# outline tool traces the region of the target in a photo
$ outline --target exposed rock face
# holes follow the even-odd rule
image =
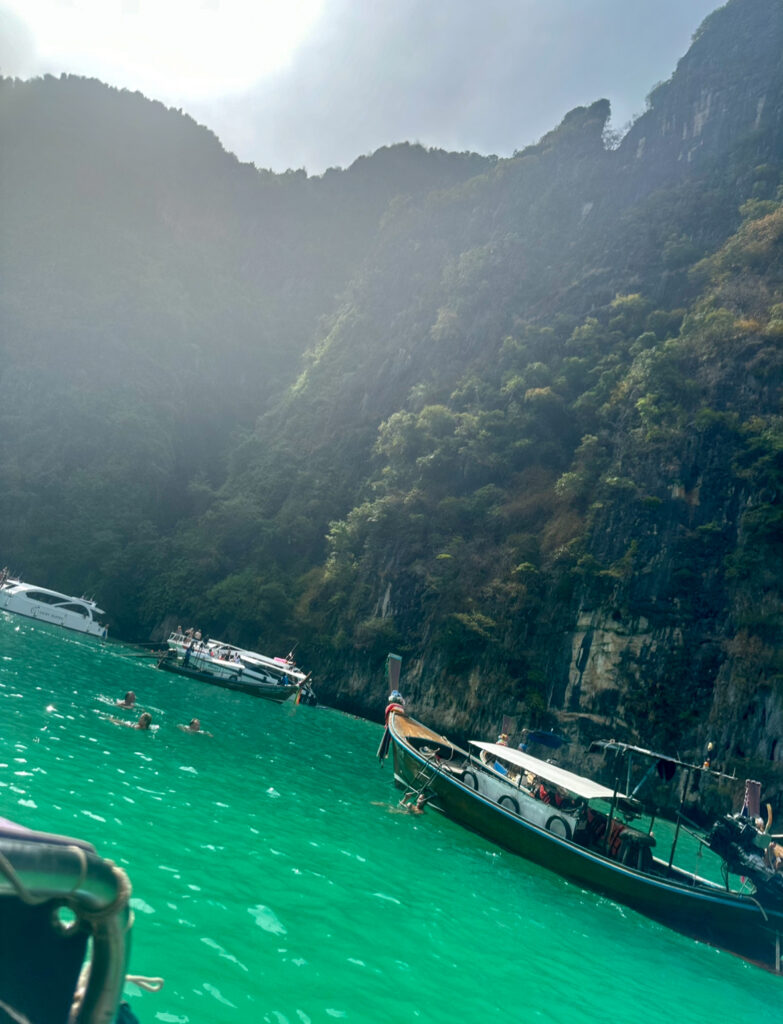
[[[673,78],[654,89],[650,96],[650,108],[632,127],[620,146],[628,170],[639,175],[639,184],[646,190],[690,173],[696,166],[727,155],[740,142],[768,132],[780,132],[783,116],[781,100],[780,55],[783,50],[783,7],[768,0],[747,0],[726,5],[707,18],[688,53],[680,60]]]
[[[731,416],[747,422],[755,413],[773,415],[780,400],[780,373],[763,369],[763,339],[747,343],[731,325],[720,356],[695,353],[677,369],[699,392],[704,407],[719,412],[672,440],[639,431],[614,438],[613,468],[593,509],[589,545],[595,573],[564,599],[542,594],[539,606],[496,643],[502,654],[523,644],[546,679],[547,723],[571,736],[575,756],[592,738],[609,733],[698,759],[708,740],[715,741],[718,763],[739,757],[766,770],[783,760],[783,676],[775,651],[781,640],[779,597],[773,579],[762,585],[763,572],[774,573],[774,551],[757,570],[745,568],[753,543],[742,535],[749,514],[783,498],[761,493],[736,461],[740,447]],[[740,159],[752,169],[755,160],[778,159],[783,148],[783,4],[769,0],[736,0],[710,16],[670,81],[653,90],[649,109],[634,125],[615,154],[601,150],[600,139],[609,111],[604,101],[574,111],[506,171],[509,183],[522,183],[526,164],[556,151],[569,156],[552,174],[556,187],[547,212],[565,210],[569,251],[600,236],[595,223],[608,223],[608,209],[631,205],[654,191],[689,179],[707,183],[713,170]],[[404,666],[405,687],[415,712],[456,737],[496,733],[504,716],[529,715],[514,677],[524,678],[529,666],[500,668],[484,650],[456,673],[437,651],[424,657],[413,651]],[[418,581],[391,572],[376,591],[375,615],[386,622],[396,618],[403,636],[422,607]],[[366,713],[378,715],[383,701],[380,657],[359,663],[338,694]],[[756,296],[745,277],[725,299],[754,309],[770,299]],[[629,398],[629,408],[645,397],[644,389]],[[414,354],[412,371],[424,376]]]
[[[649,653],[655,641],[647,623],[643,618],[629,628],[620,621],[601,615],[583,613],[579,616],[572,641],[572,657],[564,705],[566,711],[605,716],[608,722],[616,714],[622,703],[623,692],[619,687],[622,675],[633,671],[645,653]]]

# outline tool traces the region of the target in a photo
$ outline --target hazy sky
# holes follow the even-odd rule
[[[719,0],[0,0],[0,75],[24,78],[64,72],[94,77],[182,109],[213,130],[237,157],[278,171],[301,167],[316,175],[329,166],[347,166],[357,157],[394,142],[409,141],[448,149],[507,155],[537,140],[574,107],[608,97],[612,106],[612,128],[622,129],[645,109],[645,97],[657,83],[670,77],[704,17],[721,4]]]

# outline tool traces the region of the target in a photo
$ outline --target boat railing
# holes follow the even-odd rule
[[[667,877],[673,881],[693,887],[705,887],[730,892],[731,890],[729,885],[706,878],[696,873],[680,867],[676,865],[669,867],[665,861],[656,861],[665,868]]]
[[[270,681],[285,683],[287,679],[293,685],[302,685],[310,676],[285,659],[276,659],[213,639],[197,639],[190,635],[174,630],[169,636],[167,643],[185,647],[190,646],[194,654],[205,655],[228,664],[234,662],[249,669],[264,670],[272,677]]]
[[[298,681],[305,678],[306,674],[296,667],[293,663],[283,659],[279,659],[271,658],[267,656],[237,648],[233,648],[238,652],[243,661],[250,666],[256,665],[263,668],[268,669],[277,674],[286,674]]]

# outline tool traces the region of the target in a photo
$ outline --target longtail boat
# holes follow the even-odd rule
[[[700,837],[680,806],[676,821],[666,824],[672,842],[659,851],[653,827],[656,811],[644,810],[637,796],[619,791],[620,777],[638,793],[651,774],[670,779],[676,771],[683,772],[683,794],[700,767],[638,747],[613,741],[594,745],[595,750],[614,758],[615,785],[609,787],[502,744],[471,741],[466,751],[410,716],[397,690],[387,708],[385,732],[377,755],[382,759],[392,752],[395,783],[435,810],[502,847],[561,876],[607,896],[686,935],[732,953],[773,972],[781,973],[781,937],[783,933],[783,874],[778,874],[769,855],[772,841],[759,818],[727,815]],[[696,837],[721,869],[715,881],[678,866],[676,858],[685,831]],[[644,828],[632,824],[643,819],[648,823]]]

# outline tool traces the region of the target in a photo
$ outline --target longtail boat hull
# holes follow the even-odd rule
[[[765,907],[753,896],[722,887],[653,858],[649,851],[642,868],[621,862],[605,848],[594,849],[556,832],[566,818],[554,809],[544,825],[535,824],[516,811],[509,796],[501,803],[482,793],[481,772],[492,773],[471,761],[468,754],[401,712],[391,712],[387,725],[397,785],[427,794],[427,804],[463,826],[519,856],[615,900],[682,933],[735,954],[772,971],[780,971],[780,945],[783,934],[783,907]]]

